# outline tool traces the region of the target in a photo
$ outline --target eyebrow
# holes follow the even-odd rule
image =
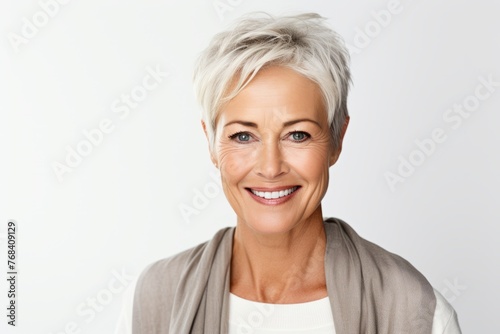
[[[302,122],[310,122],[315,124],[319,127],[321,127],[321,125],[317,122],[311,119],[306,118],[302,118],[302,119],[293,120],[283,123],[283,126],[286,127]],[[249,127],[258,128],[257,124],[252,122],[239,120],[235,120],[228,123],[223,126],[226,127],[233,124],[240,124]]]

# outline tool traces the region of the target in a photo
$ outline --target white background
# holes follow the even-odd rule
[[[500,82],[499,3],[491,0],[400,1],[388,24],[382,28],[372,13],[388,9],[389,1],[277,1],[221,0],[227,10],[218,14],[212,1],[72,1],[60,6],[44,25],[39,2],[3,0],[0,6],[0,265],[3,278],[7,273],[6,225],[10,218],[18,223],[18,272],[17,327],[6,326],[7,284],[2,277],[0,287],[0,333],[112,333],[120,308],[123,286],[151,262],[205,241],[222,227],[235,224],[235,216],[212,176],[216,171],[210,161],[191,82],[194,60],[213,35],[246,12],[261,10],[280,15],[314,10],[329,19],[329,24],[344,37],[352,52],[353,85],[349,99],[351,119],[340,161],[331,170],[331,185],[322,205],[325,215],[343,218],[364,237],[411,261],[455,307],[464,333],[499,333],[498,310],[500,267],[499,219],[500,189],[499,127],[500,85],[460,124],[442,119],[449,109],[473,97],[480,77]],[[384,175],[388,172],[397,173],[400,155],[406,159],[419,148],[414,141],[428,139],[435,128],[441,128],[446,136],[403,183],[397,183],[392,191]],[[88,155],[59,181],[53,168],[55,161],[66,165],[67,147],[76,148],[85,138],[83,131],[97,128],[103,119],[109,119],[114,127]],[[157,67],[170,75],[124,118],[112,111],[112,103],[141,84],[148,71]],[[33,15],[40,21],[38,30],[16,47],[12,35],[22,36],[24,18],[33,22]],[[198,211],[187,218],[180,213],[189,206]],[[368,29],[370,36],[361,45],[361,31]],[[122,271],[126,275],[121,284],[113,278]],[[96,312],[88,303],[94,297],[97,301]],[[212,196],[203,201],[197,191]]]

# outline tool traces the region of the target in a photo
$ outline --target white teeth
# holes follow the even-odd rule
[[[262,198],[269,199],[275,199],[289,195],[298,189],[298,187],[294,187],[289,189],[279,191],[269,192],[256,191],[251,189],[252,193],[257,196]]]

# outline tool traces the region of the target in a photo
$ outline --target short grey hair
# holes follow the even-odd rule
[[[326,19],[315,13],[306,13],[293,16],[276,17],[262,12],[256,12],[244,16],[235,22],[231,28],[215,35],[207,47],[198,58],[194,73],[194,85],[196,96],[202,108],[202,120],[205,122],[210,148],[214,150],[216,121],[222,106],[237,95],[250,82],[260,69],[270,66],[284,66],[297,72],[316,83],[321,90],[330,126],[332,143],[336,149],[340,146],[343,126],[348,116],[347,97],[351,78],[349,66],[350,57],[343,40],[339,35],[325,24]],[[232,86],[232,91],[228,90]]]

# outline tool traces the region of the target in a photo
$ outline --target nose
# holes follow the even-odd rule
[[[258,175],[267,179],[274,179],[286,174],[289,170],[288,166],[284,160],[284,156],[281,148],[279,142],[263,142],[257,154],[258,154],[257,160],[255,166],[255,171]]]

